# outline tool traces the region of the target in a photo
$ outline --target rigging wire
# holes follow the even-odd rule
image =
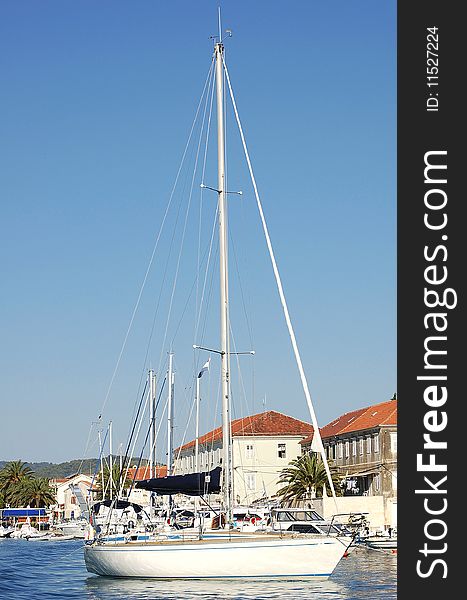
[[[233,236],[229,236],[233,253],[234,262],[239,285],[241,301],[246,323],[249,336],[249,341],[252,348],[254,346],[253,341],[253,333],[250,320],[248,315],[242,283],[235,247],[234,241],[232,237]]]
[[[247,147],[245,138],[240,120],[234,95],[225,61],[223,60],[224,71],[226,76],[233,107],[251,179],[267,245],[285,318],[298,368],[303,388],[308,406],[314,429],[314,437],[319,446],[319,450],[323,461],[334,500],[337,506],[336,494],[323,444],[320,433],[306,378],[288,308],[270,237],[263,210]]]
[[[184,317],[187,311],[188,306],[194,290],[195,289],[196,281],[198,277],[196,276],[193,282],[188,295],[183,309],[182,309],[180,317],[176,327],[175,328],[173,336],[171,340],[170,347],[173,347],[175,340]],[[210,249],[206,248],[203,258],[203,262],[207,254]]]
[[[143,455],[150,433],[153,423],[155,417],[154,416],[160,401],[166,380],[165,378],[158,397],[154,410],[154,414],[152,417],[147,430],[145,438],[138,461],[137,465],[131,484],[130,488],[127,495],[129,497],[133,489],[136,479],[142,460]],[[154,444],[155,447],[155,441]]]
[[[202,311],[202,307],[206,290],[207,281],[209,272],[209,268],[211,260],[215,234],[217,220],[218,218],[218,208],[216,205],[216,209],[213,222],[206,266],[200,302],[199,303],[199,309],[196,322],[195,335],[194,341],[197,341],[199,330]],[[205,318],[202,330],[201,339],[202,341],[204,338],[204,334],[206,327],[206,320],[207,310],[206,308]],[[212,288],[213,276],[213,270],[211,273],[211,280],[209,290],[209,298],[211,293]],[[216,252],[216,258],[217,256],[217,250]]]
[[[101,445],[99,455],[96,461],[96,465],[95,469],[91,483],[89,490],[88,497],[90,498],[94,483],[95,480],[99,471],[99,467],[101,460],[101,458],[108,432],[108,428],[107,430],[104,439],[103,443]]]
[[[171,316],[174,298],[177,285],[182,253],[184,245],[189,213],[193,194],[194,184],[200,152],[206,114],[207,102],[208,97],[206,94],[206,103],[199,137],[197,147],[190,188],[183,227],[181,240],[173,283],[168,312],[161,351],[160,359],[159,363],[161,363],[168,332]],[[211,67],[215,63],[211,62]],[[212,70],[211,75],[215,72]]]
[[[180,459],[180,455],[182,450],[182,448],[185,443],[186,436],[191,419],[192,418],[195,405],[195,399],[194,399],[191,404],[191,408],[189,414],[184,432],[182,438],[182,440],[178,449],[178,453],[174,459],[174,466],[179,459]]]
[[[95,423],[91,422],[86,442],[85,447],[83,454],[83,457],[80,462],[79,467],[77,472],[80,473],[82,469],[85,458],[86,460],[87,453],[89,449],[89,445],[94,424]]]
[[[195,318],[194,343],[196,340],[198,331],[199,319],[197,319],[198,313],[200,309],[200,303],[202,303],[199,298],[199,281],[200,263],[202,214],[204,194],[204,187],[200,187],[200,200],[199,209],[198,232],[197,266],[196,302],[195,309]],[[211,127],[211,121],[213,109],[213,104],[215,84],[215,79],[213,75],[212,80],[210,99],[210,105],[208,121],[206,129],[206,141],[204,151],[203,162],[201,174],[201,182],[204,183],[205,179],[206,168],[208,147]],[[217,219],[217,208],[216,211],[215,223]],[[196,372],[196,360],[194,364]]]
[[[166,260],[162,279],[160,285],[158,297],[146,348],[145,356],[143,362],[138,389],[138,394],[142,383],[147,363],[149,352],[161,301],[166,279],[176,232],[181,205],[181,200],[180,200],[175,223],[173,228],[172,235]],[[183,160],[185,159],[187,150],[190,143],[195,124],[199,113],[199,109],[202,103],[207,88],[209,90],[213,77],[214,69],[213,70],[214,60],[211,64],[207,80],[205,84],[195,117],[185,149]],[[182,161],[177,173],[177,177],[172,190],[172,196],[173,196],[180,175],[183,162]],[[157,371],[157,375],[160,375],[161,366],[162,352]],[[205,116],[208,94],[206,94],[206,100],[204,114]]]
[[[113,384],[133,323],[154,259],[159,242],[172,201],[175,190],[190,142],[197,119],[208,81],[213,70],[214,60],[213,57],[209,70],[191,128],[188,138],[181,160],[176,177],[165,211],[162,221],[152,252],[139,292],[130,320],[117,360],[98,418],[100,421],[105,408],[108,401]]]
[[[190,144],[204,98],[206,98],[203,122],[205,117],[208,95],[205,91],[210,89],[214,71],[214,59],[213,57],[204,85],[188,137],[171,191],[149,261],[130,320],[104,400],[101,409],[98,419],[98,423],[102,418],[103,412],[110,396],[111,391],[128,339],[149,275],[163,231],[180,177],[182,169]],[[146,364],[157,315],[170,257],[170,252],[165,267],[163,280],[161,287],[144,360],[145,365]],[[144,390],[136,413],[136,415],[133,426],[129,434],[127,450],[125,454],[125,464],[128,458],[128,454],[134,434],[137,421],[140,413],[142,400],[145,394]],[[137,397],[140,391],[144,374],[144,365],[143,367],[137,393]],[[121,494],[128,472],[129,464],[120,487]],[[89,445],[89,441],[94,423],[92,422],[86,445],[86,452]],[[141,421],[137,434],[133,444],[133,453],[135,446],[141,424]],[[159,364],[159,370],[161,365],[161,360]]]
[[[134,420],[132,428],[129,437],[125,453],[123,460],[122,465],[127,465],[131,457],[129,455],[132,439],[135,431],[136,425],[141,408],[143,400],[146,394],[147,386],[147,380],[140,399],[136,417]],[[122,474],[124,469],[122,469],[119,474],[119,479],[116,487],[120,488],[117,498],[122,492],[127,475],[128,469],[127,470],[125,476],[122,481]]]

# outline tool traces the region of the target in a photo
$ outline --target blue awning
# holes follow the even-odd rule
[[[46,508],[10,508],[6,509],[0,510],[0,512],[3,518],[10,517],[33,517],[46,516]]]

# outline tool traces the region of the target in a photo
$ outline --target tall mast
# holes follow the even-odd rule
[[[149,429],[150,433],[149,450],[150,478],[155,477],[155,466],[156,462],[155,453],[156,433],[155,410],[155,401],[156,391],[155,389],[156,385],[154,372],[151,368],[148,375],[149,381]]]
[[[200,374],[196,379],[196,403],[195,438],[195,472],[198,473],[199,471],[199,419],[200,397]]]
[[[215,44],[216,73],[217,111],[218,150],[218,208],[219,230],[220,278],[220,313],[221,371],[222,405],[223,457],[224,499],[227,521],[231,521],[232,508],[231,493],[232,488],[231,475],[231,452],[229,380],[229,347],[228,324],[228,252],[227,213],[225,180],[225,152],[224,129],[224,116],[223,105],[224,101],[223,84],[223,59],[224,45],[220,42]]]
[[[110,421],[109,426],[109,460],[110,482],[110,497],[112,500],[113,496],[113,463],[112,450],[113,452],[112,443],[112,421]]]
[[[167,475],[172,475],[173,463],[173,414],[174,378],[173,371],[173,353],[169,352],[169,362],[167,378],[168,386],[168,414],[167,457]]]
[[[103,452],[101,436],[101,432],[99,429],[98,434],[99,449],[100,457],[101,473],[102,495],[102,500],[106,499],[105,498],[105,494],[104,475],[104,471]]]

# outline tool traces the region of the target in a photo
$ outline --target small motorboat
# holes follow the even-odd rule
[[[0,539],[3,538],[9,538],[14,531],[15,531],[14,527],[8,527],[0,526]]]
[[[363,541],[366,546],[373,549],[386,550],[397,550],[397,536],[381,535],[376,535],[374,536],[370,536],[364,539]]]
[[[48,532],[44,531],[42,532],[37,529],[29,524],[25,522],[20,528],[13,531],[10,536],[11,538],[22,539],[35,539],[44,537],[48,535]]]
[[[27,538],[30,541],[65,541],[69,540],[76,539],[74,535],[62,535],[55,533],[50,533],[44,535],[38,536],[34,536]]]

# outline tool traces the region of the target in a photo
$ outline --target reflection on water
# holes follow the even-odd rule
[[[291,581],[276,581],[270,582],[250,581],[200,580],[188,581],[118,580],[87,578],[86,583],[87,597],[91,600],[98,600],[109,597],[120,598],[180,599],[180,598],[209,600],[228,599],[270,599],[281,598],[286,599],[309,598],[311,593],[315,598],[318,591],[324,597],[345,598],[344,591],[341,585],[333,581],[321,582],[312,582],[295,580]]]
[[[396,599],[396,555],[358,548],[340,562],[332,577],[326,581],[294,580],[257,581],[251,580],[213,580],[173,581],[103,578],[86,573],[81,541],[45,542],[29,542],[22,540],[0,540],[0,575],[2,582],[1,598],[14,600],[66,599],[106,600],[110,599],[141,600],[170,600],[193,599],[202,600],[264,599],[299,600],[311,597],[315,600],[338,599],[348,600],[370,598]]]

